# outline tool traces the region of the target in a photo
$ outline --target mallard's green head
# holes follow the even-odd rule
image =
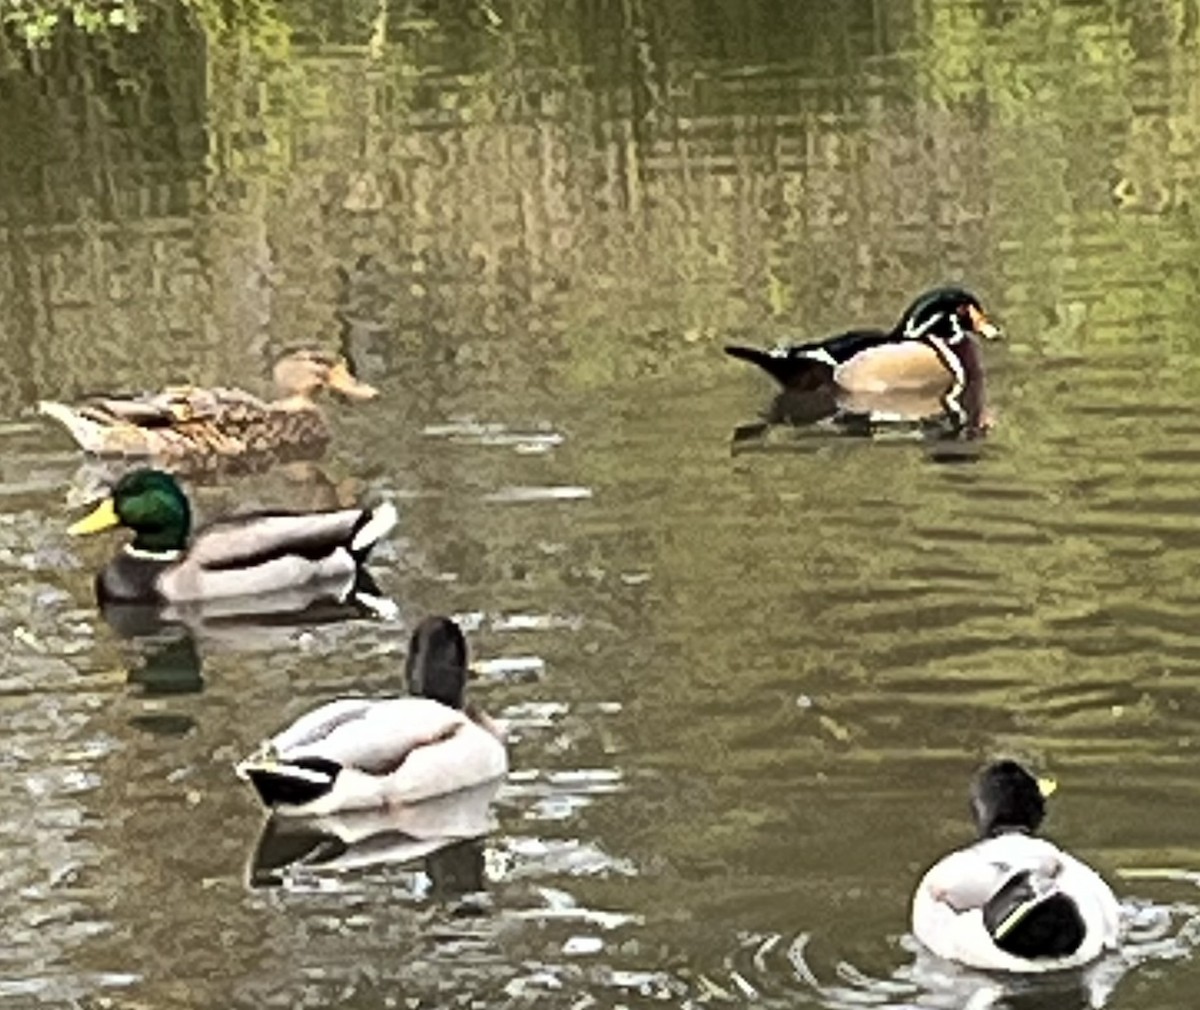
[[[1010,831],[1036,832],[1045,817],[1045,800],[1056,787],[1051,779],[1039,779],[1014,760],[999,760],[981,769],[972,786],[970,804],[980,837],[990,837]]]
[[[67,532],[72,535],[88,534],[118,525],[132,529],[135,535],[132,545],[135,549],[157,553],[184,549],[190,532],[191,514],[188,500],[174,477],[164,472],[151,469],[139,469],[124,475],[113,488],[110,496],[88,515],[71,526]]]
[[[413,630],[406,659],[406,679],[411,694],[432,699],[455,709],[463,709],[467,675],[467,647],[462,631],[454,621],[445,617],[428,617]]]
[[[1002,330],[987,318],[978,299],[967,290],[956,287],[938,287],[922,293],[907,309],[896,328],[903,337],[913,339],[921,337],[938,336],[953,342],[961,336],[971,334],[988,339],[1002,337]]]

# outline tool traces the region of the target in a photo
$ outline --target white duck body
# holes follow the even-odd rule
[[[290,775],[319,787],[326,772],[306,767],[305,759],[318,759],[341,766],[326,790],[307,802],[271,804],[277,813],[301,816],[322,816],[342,811],[367,810],[414,804],[502,778],[507,772],[507,755],[502,741],[463,712],[427,698],[404,697],[378,700],[350,698],[333,701],[307,714],[267,742],[262,752],[239,765],[239,774],[253,780],[256,772]]]
[[[427,617],[413,631],[405,663],[405,676],[412,696],[377,699],[345,698],[332,701],[297,719],[237,766],[238,775],[250,781],[264,805],[281,814],[315,817],[350,811],[392,809],[467,790],[502,778],[508,770],[503,727],[466,705],[467,647],[460,627],[447,617]]]
[[[1008,832],[981,840],[944,857],[925,874],[918,887],[912,904],[912,929],[917,939],[936,955],[977,969],[1027,973],[1049,972],[1081,966],[1118,947],[1120,935],[1120,910],[1113,892],[1096,871],[1047,840],[1020,832]],[[985,925],[983,906],[1008,880],[1026,870],[1037,888],[1064,894],[1074,902],[1086,930],[1080,946],[1070,955],[1056,958],[1021,958],[999,947]]]

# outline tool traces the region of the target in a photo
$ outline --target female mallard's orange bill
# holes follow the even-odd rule
[[[351,374],[345,362],[339,361],[330,368],[328,375],[328,387],[336,392],[353,399],[371,399],[378,395],[378,390],[369,384],[359,380]]]
[[[986,339],[998,339],[1002,337],[1003,333],[999,326],[990,321],[980,309],[973,305],[968,305],[967,310],[973,331],[980,336]]]
[[[97,506],[92,512],[69,527],[67,533],[73,536],[88,534],[98,532],[119,525],[120,521],[112,499],[106,499]]]

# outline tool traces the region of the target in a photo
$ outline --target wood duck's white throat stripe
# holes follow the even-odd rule
[[[911,322],[905,326],[904,337],[907,339],[921,339],[936,325],[944,319],[944,313],[937,313],[919,326],[916,326]]]

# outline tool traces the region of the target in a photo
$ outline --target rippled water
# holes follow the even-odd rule
[[[94,44],[70,35],[0,71],[0,345],[0,447],[0,703],[7,742],[0,750],[0,998],[12,1006],[494,1006],[1157,1007],[1194,1006],[1200,870],[1200,683],[1197,367],[1197,21],[1188,3],[800,5],[666,1],[662,4],[396,5],[326,17],[294,2],[221,38],[213,25],[151,15],[138,36]],[[335,442],[324,460],[195,485],[200,510],[283,503],[316,508],[379,495],[399,502],[403,524],[371,566],[402,619],[251,629],[210,622],[186,634],[124,639],[95,615],[89,582],[114,542],[72,542],[63,530],[107,475],[32,413],[38,398],[180,380],[262,385],[273,353],[306,339],[347,347],[381,400],[333,411]],[[231,765],[273,728],[330,694],[397,689],[408,623],[431,610],[458,614],[483,665],[476,699],[513,722],[512,775],[495,797],[450,813],[486,834],[435,852],[398,844],[396,824],[337,824],[300,838],[266,825]],[[998,751],[1017,753],[1059,778],[1048,829],[1112,879],[1132,923],[1125,951],[1082,976],[1015,984],[931,965],[906,935],[909,894],[927,863],[966,838],[965,782],[979,761]],[[770,382],[719,349],[891,320],[915,292],[944,277],[969,284],[1010,336],[987,352],[994,431],[970,443],[805,428],[743,447],[732,436],[769,404]]]

